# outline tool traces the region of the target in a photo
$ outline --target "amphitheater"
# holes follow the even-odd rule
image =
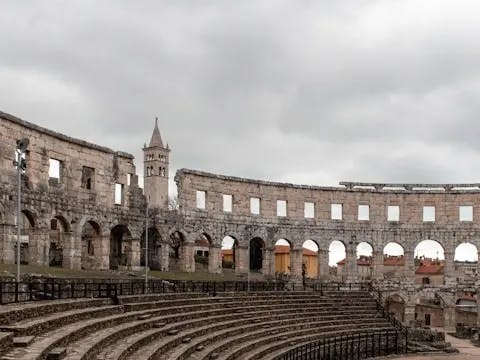
[[[1,282],[0,333],[1,359],[327,359],[367,358],[415,350],[432,352],[450,349],[441,334],[424,329],[425,325],[433,325],[451,333],[456,331],[458,323],[477,329],[479,322],[476,300],[478,261],[468,266],[471,272],[467,277],[464,266],[455,261],[456,248],[467,243],[476,248],[480,245],[479,226],[480,184],[393,184],[342,182],[337,187],[307,186],[247,179],[185,169],[177,171],[178,206],[170,204],[168,198],[170,147],[163,142],[157,122],[149,143],[144,146],[144,189],[139,188],[133,156],[63,135],[0,111],[0,244],[3,264],[14,264],[16,249],[17,171],[13,164],[18,139],[27,138],[31,141],[25,157],[27,167],[22,176],[21,217],[18,222],[21,230],[21,263],[30,265],[71,269],[115,271],[142,270],[146,265],[159,271],[220,273],[230,271],[239,279],[231,282],[180,282],[153,280],[145,284],[137,281],[121,282],[106,278],[102,281],[47,279],[17,284],[10,278]],[[415,249],[424,240],[433,240],[443,249],[442,272],[438,283],[419,282]],[[329,257],[332,242],[341,243],[346,253],[342,273],[333,273]],[[275,249],[279,239],[289,246],[287,274],[277,274]],[[392,242],[402,248],[401,262],[393,272],[388,268],[384,249]],[[315,274],[306,278],[304,268],[304,248],[306,241],[315,244]],[[371,247],[368,277],[360,271],[357,249],[363,242]],[[227,269],[221,264],[225,238],[231,239],[232,269]],[[145,250],[148,233],[148,256]]]

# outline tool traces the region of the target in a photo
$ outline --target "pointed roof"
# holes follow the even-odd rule
[[[151,139],[149,145],[149,147],[159,147],[163,148],[163,143],[160,132],[158,126],[158,119],[156,116],[155,121],[155,125]]]

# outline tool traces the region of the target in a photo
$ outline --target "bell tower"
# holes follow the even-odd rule
[[[144,193],[150,208],[168,209],[168,191],[169,169],[169,157],[170,149],[168,145],[164,146],[158,126],[158,118],[156,118],[153,133],[148,147],[145,145],[143,149],[144,155]]]

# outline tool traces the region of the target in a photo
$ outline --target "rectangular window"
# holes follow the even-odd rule
[[[314,218],[315,214],[315,204],[311,202],[305,202],[304,205],[304,217],[307,218]]]
[[[205,209],[206,207],[206,192],[204,191],[197,191],[196,194],[196,204],[198,209]]]
[[[473,220],[473,206],[468,205],[464,205],[459,207],[459,220],[462,222],[472,222]]]
[[[331,204],[331,219],[334,220],[342,220],[343,218],[343,205],[341,204]]]
[[[116,183],[115,186],[115,204],[118,205],[122,205],[123,203],[123,184]]]
[[[394,222],[398,222],[399,221],[400,213],[400,207],[398,206],[388,206],[387,211],[387,217],[388,221]]]
[[[359,205],[358,208],[358,220],[361,221],[369,221],[369,205]]]
[[[259,215],[260,213],[260,198],[250,198],[250,210],[251,214],[255,215]]]
[[[89,190],[93,189],[94,185],[94,178],[95,170],[92,168],[84,166],[82,169],[82,173],[81,186],[83,188]]]
[[[61,165],[59,160],[53,159],[49,159],[49,178],[54,179],[60,180],[60,173]]]
[[[423,222],[434,222],[435,220],[435,207],[433,206],[424,206],[423,209]]]
[[[233,202],[233,196],[231,195],[225,195],[224,193],[223,198],[223,211],[226,212],[232,212]]]
[[[131,180],[132,176],[131,174],[127,174],[127,186],[130,186],[131,184]]]
[[[287,215],[287,201],[283,200],[277,200],[277,216],[280,217],[286,217]]]

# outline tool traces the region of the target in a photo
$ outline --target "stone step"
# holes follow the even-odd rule
[[[64,347],[58,347],[49,351],[46,358],[48,360],[61,360],[65,358],[66,354],[66,348]]]
[[[14,337],[13,340],[13,345],[16,347],[26,347],[33,343],[33,342],[35,338],[34,336],[23,336],[19,337]]]

